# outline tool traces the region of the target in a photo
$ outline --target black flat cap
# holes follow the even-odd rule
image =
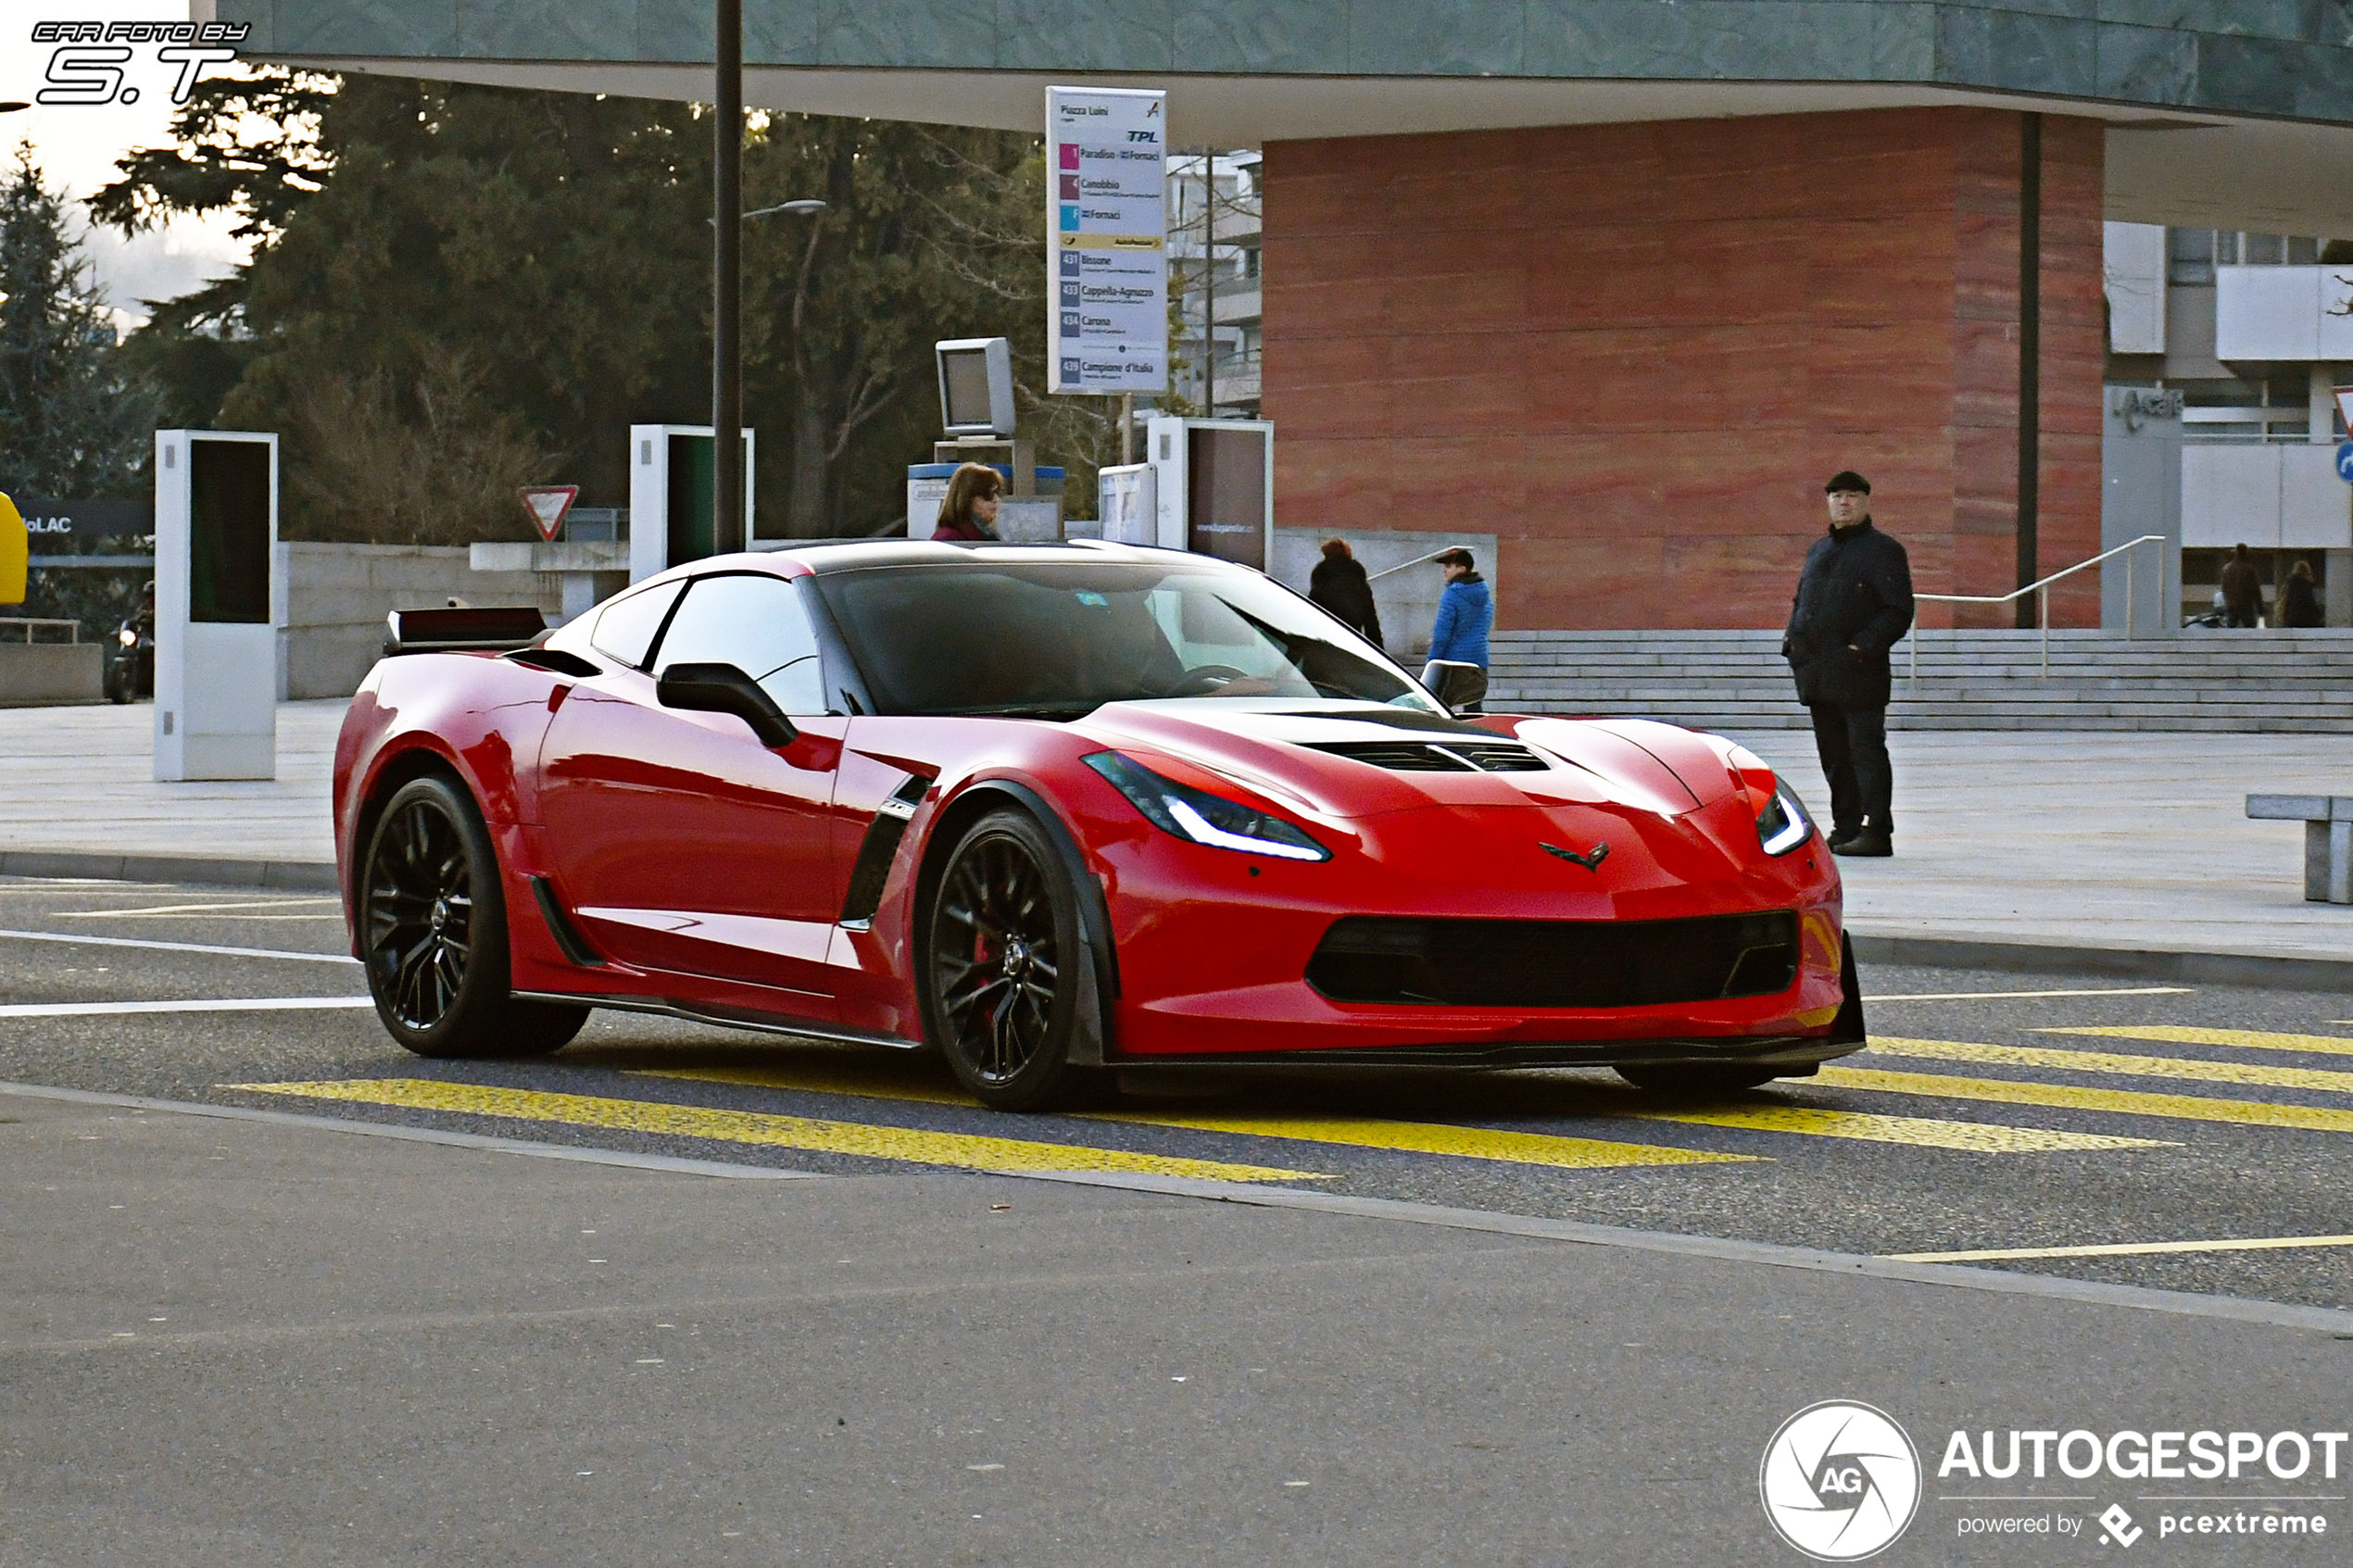
[[[1871,487],[1868,480],[1857,472],[1850,470],[1840,471],[1832,476],[1824,486],[1826,494],[1845,491],[1869,495]]]

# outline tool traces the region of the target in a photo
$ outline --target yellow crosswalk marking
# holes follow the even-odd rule
[[[1209,1115],[1111,1112],[1094,1119],[1568,1167],[1700,1162],[1757,1158],[1596,1139],[1340,1116]],[[1778,1106],[1649,1111],[1620,1110],[1614,1106],[1604,1113],[1609,1117],[1862,1140],[1991,1153],[2017,1153],[2166,1147],[2160,1140],[1872,1113]],[[950,1085],[812,1066],[660,1070],[655,1073],[825,1093],[915,1098],[942,1103],[975,1103]]]
[[[2041,1033],[2326,1054],[2353,1055],[2353,1038],[2259,1031],[2164,1025],[2113,1025],[2037,1029]]]
[[[2091,1087],[1825,1065],[1815,1082],[1824,1086],[1930,1098],[2037,1106],[2235,1124],[2343,1133],[2353,1132],[2353,1110]]]
[[[1086,1115],[1090,1120],[1579,1169],[1753,1161],[1760,1157],[1692,1150],[1678,1148],[1461,1126],[1340,1116],[1268,1114],[1230,1116],[1107,1112]],[[970,1105],[975,1103],[950,1086],[819,1068],[778,1067],[653,1070],[646,1073],[822,1093]]]
[[[2353,1236],[2317,1236],[2207,1241],[2188,1241],[1912,1253],[1886,1255],[1891,1261],[1934,1263],[2035,1259],[2145,1255],[2353,1246]]]
[[[2192,1081],[2306,1089],[2334,1093],[2353,1093],[2353,1073],[2191,1059],[2116,1054],[2070,1048],[2040,1048],[1872,1036],[1871,1052],[1894,1056],[2130,1075],[2176,1078]]]
[[[396,1078],[236,1085],[228,1087],[264,1093],[718,1140],[989,1171],[1091,1171],[1168,1175],[1238,1182],[1322,1180],[1315,1173],[999,1137],[890,1127],[666,1103],[526,1090],[431,1080]]]
[[[1598,1168],[1671,1164],[1752,1161],[1759,1157],[1692,1150],[1678,1148],[1439,1123],[1423,1123],[1340,1116],[1255,1115],[1208,1116],[1117,1113],[1096,1115],[1089,1119],[1568,1168]]]
[[[1981,1123],[1784,1106],[1706,1111],[1637,1112],[1643,1119],[1834,1137],[1989,1153],[2008,1153],[2171,1147],[2157,1140]]]

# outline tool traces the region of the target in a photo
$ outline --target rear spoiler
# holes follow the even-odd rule
[[[439,608],[394,609],[387,617],[388,633],[383,651],[386,658],[409,653],[472,650],[504,651],[528,647],[547,630],[543,613],[535,607],[455,607]]]

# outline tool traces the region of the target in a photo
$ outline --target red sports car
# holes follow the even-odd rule
[[[935,1047],[982,1101],[1010,1110],[1051,1106],[1099,1074],[1171,1065],[1610,1065],[1637,1085],[1675,1090],[1754,1085],[1859,1048],[1864,1031],[1833,863],[1794,794],[1739,746],[1657,722],[1455,715],[1345,625],[1261,574],[1191,554],[1084,544],[1034,546],[882,543],[715,558],[660,574],[544,636],[535,611],[409,612],[353,703],[337,744],[333,797],[347,918],[383,1022],[402,1046],[434,1057],[522,1056],[559,1049],[598,1006],[905,1048]]]

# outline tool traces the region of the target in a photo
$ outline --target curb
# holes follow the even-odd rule
[[[47,877],[80,877],[132,881],[180,882],[202,885],[334,893],[341,889],[335,865],[330,862],[257,860],[134,854],[117,855],[63,851],[0,851],[0,875]]]
[[[1849,937],[1858,962],[2001,972],[2098,973],[2183,983],[2353,992],[2353,960],[2277,955],[2042,944],[1976,935],[1928,936],[1850,931]],[[333,863],[36,851],[0,851],[0,874],[180,882],[201,885],[333,893],[341,891]]]
[[[2095,973],[2183,983],[2353,992],[2353,960],[2242,953],[2125,948],[2034,943],[1969,935],[1946,936],[1889,935],[1849,931],[1849,940],[1858,962],[2025,972]]]

